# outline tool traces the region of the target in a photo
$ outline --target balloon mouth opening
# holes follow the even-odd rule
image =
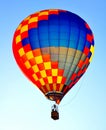
[[[55,101],[58,105],[63,97],[63,93],[61,92],[55,91],[51,91],[45,94],[45,95],[49,100],[54,101]]]

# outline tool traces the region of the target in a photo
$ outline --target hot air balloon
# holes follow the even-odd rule
[[[57,108],[58,104],[60,104],[60,102],[66,94],[78,81],[86,71],[91,61],[93,53],[94,53],[94,39],[93,34],[89,26],[82,18],[75,14],[71,12],[65,10],[55,9],[47,9],[49,10],[44,10],[34,13],[30,15],[21,22],[17,28],[14,34],[13,41],[13,46],[12,46],[15,59],[18,65],[22,71],[29,80],[33,82],[36,87],[38,87],[41,92],[50,100],[55,101],[55,103],[53,106],[51,116],[54,120],[59,119],[59,114]]]

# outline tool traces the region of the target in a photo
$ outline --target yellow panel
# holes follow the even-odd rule
[[[41,86],[41,89],[45,95],[46,92],[43,86]]]
[[[52,76],[57,76],[58,74],[58,69],[52,69]]]
[[[53,83],[52,77],[50,76],[46,77],[48,78],[48,82],[51,83]]]
[[[26,55],[28,59],[28,60],[33,58],[34,57],[32,51],[30,51],[26,53]]]
[[[39,80],[42,86],[46,84],[45,83],[43,79],[42,78]]]
[[[47,77],[46,72],[47,71],[43,70],[39,72],[42,74],[40,75],[44,78]]]
[[[94,54],[94,47],[95,46],[91,45],[90,51],[92,54],[92,56],[91,56],[89,61],[91,62]]]
[[[32,76],[36,82],[38,79],[38,78],[36,74],[33,74]]]
[[[30,20],[28,19],[32,16],[29,16],[25,18],[24,21]]]
[[[45,69],[48,70],[46,69],[51,69],[51,62],[44,62]]]
[[[23,48],[20,48],[22,49],[19,49],[19,52],[18,50],[20,57],[24,55],[25,53]]]
[[[94,53],[94,46],[92,44],[90,49],[91,53]]]
[[[60,84],[59,91],[60,93],[62,91],[63,85],[64,84]]]
[[[28,25],[24,25],[23,27],[22,25],[21,32],[21,33],[27,31],[28,29]]]
[[[29,62],[30,61],[27,61],[24,63],[27,69],[29,69],[31,66]]]
[[[48,11],[42,11],[44,12],[40,12],[39,15],[40,16],[44,15],[48,15]]]
[[[16,38],[16,44],[20,42],[21,40],[21,36],[19,34]]]
[[[53,86],[53,90],[56,91],[56,83],[54,83]]]
[[[32,66],[32,70],[33,69],[35,73],[40,71],[39,70],[39,69],[37,65],[33,65],[35,66]]]
[[[46,84],[46,87],[48,91],[50,91],[50,87],[49,84]]]
[[[61,83],[62,79],[62,76],[58,76],[57,79],[57,83]]]
[[[34,17],[30,18],[28,23],[37,22],[38,21],[38,17]]]
[[[22,24],[21,24],[17,27],[17,31],[21,29]]]
[[[42,56],[38,56],[36,57],[35,58],[37,64],[43,63],[43,61]]]

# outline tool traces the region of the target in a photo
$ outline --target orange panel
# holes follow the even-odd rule
[[[50,61],[50,54],[45,54],[47,55],[42,55],[43,61],[46,62]]]
[[[35,49],[37,50],[33,50],[33,54],[36,58],[36,56],[40,56],[41,54],[41,50],[39,49]]]
[[[32,67],[33,66],[36,64],[35,58],[33,58],[29,60],[30,63]]]
[[[84,63],[81,59],[78,64],[78,67],[81,68],[82,68],[82,67]]]

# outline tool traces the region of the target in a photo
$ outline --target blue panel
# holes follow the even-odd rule
[[[66,33],[62,32],[60,32],[59,37],[60,35],[60,39],[67,40],[69,40],[69,33],[64,32]]]
[[[84,45],[88,48],[92,47],[91,46],[91,43],[87,41],[86,40],[86,45]]]
[[[57,46],[58,48],[59,44],[58,42],[59,36],[59,31],[58,18],[56,14],[56,16],[52,15],[50,18],[49,25],[49,38],[50,46]],[[51,19],[55,17],[57,19],[53,20],[55,19]]]
[[[32,50],[37,49],[35,48],[40,48],[39,41],[38,30],[39,29],[36,28],[28,30],[28,34],[30,39],[29,39]]]
[[[71,28],[70,35],[70,40],[78,41],[79,35],[79,30],[76,28]]]
[[[86,38],[86,30],[84,31],[85,30],[80,30],[80,36],[84,38],[85,40]]]
[[[42,40],[48,40],[48,31],[44,32],[39,31],[39,35],[40,33],[39,38],[40,42]]]
[[[70,30],[69,25],[65,24],[67,25],[63,24],[65,25],[60,25],[59,30],[61,32],[65,32],[69,33],[69,28]]]
[[[57,48],[59,45],[59,40],[57,39],[58,40],[52,39],[50,41],[50,47],[56,46]]]
[[[44,25],[42,26],[46,25],[44,26],[48,25],[48,21],[46,20],[41,20],[39,21],[38,22],[38,26],[41,26]]]
[[[59,16],[57,15],[52,14],[48,16],[49,22],[50,23],[54,24],[58,22]]]
[[[24,46],[30,43],[29,38],[24,38],[22,41],[22,45]]]
[[[78,44],[78,46],[77,50],[83,51],[83,50],[85,46],[85,41],[86,43],[85,39],[80,36],[79,39]]]
[[[47,40],[40,40],[40,47],[42,48],[51,46],[49,44],[49,41]]]
[[[67,38],[67,40],[61,40],[60,38],[59,43],[59,45],[62,47],[68,47],[69,46],[69,42]]]
[[[70,40],[69,43],[69,48],[77,49],[78,44],[76,39],[76,41],[74,41]]]
[[[94,47],[94,40],[92,40],[92,44]]]
[[[89,60],[90,58],[92,54],[93,53],[89,52],[88,56]]]
[[[43,21],[39,21],[38,23],[38,27],[39,33],[44,32],[48,32],[48,21],[47,20],[45,21],[44,19]]]

